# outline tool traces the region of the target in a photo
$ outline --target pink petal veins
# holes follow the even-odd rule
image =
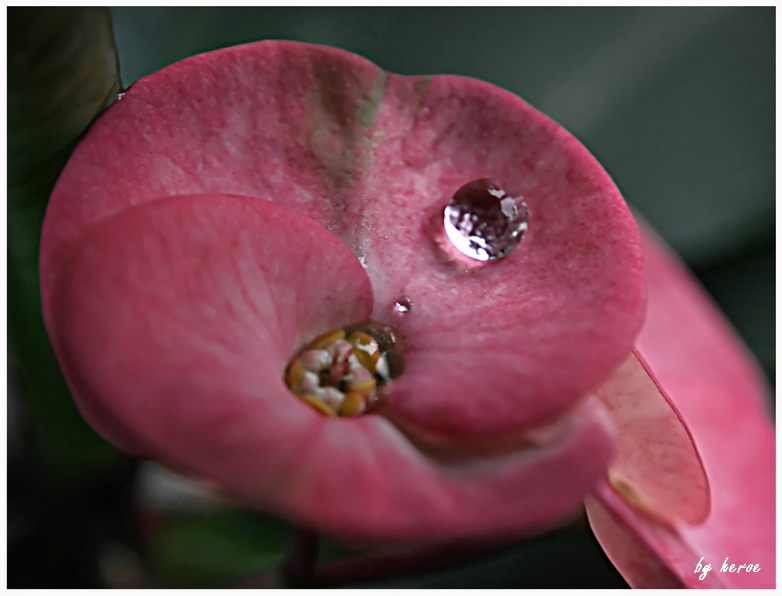
[[[654,381],[643,361],[636,353],[632,353],[611,377],[594,392],[606,407],[618,430],[618,453],[609,470],[610,483],[630,501],[650,514],[665,520],[681,519],[691,523],[703,522],[709,511],[709,487],[701,461],[688,431],[675,408]]]

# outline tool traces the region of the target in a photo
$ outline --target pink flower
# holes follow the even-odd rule
[[[703,406],[690,406],[682,376],[668,381],[662,329],[653,326],[654,317],[673,316],[680,303],[657,302],[655,247],[648,262],[651,313],[632,354],[645,311],[642,247],[634,221],[608,175],[571,135],[516,97],[480,81],[451,76],[405,77],[385,73],[362,58],[331,48],[271,40],[194,56],[138,82],[92,126],[63,172],[49,204],[41,248],[41,275],[45,316],[64,373],[84,417],[107,439],[136,455],[163,460],[177,469],[210,479],[242,501],[335,536],[369,542],[403,542],[471,536],[514,536],[548,529],[574,512],[590,491],[589,514],[624,515],[624,524],[596,523],[610,537],[632,525],[633,540],[648,541],[641,516],[655,512],[662,527],[677,521],[723,525],[723,504],[714,491],[733,479],[713,469]],[[361,417],[330,418],[292,394],[285,382],[312,390],[318,379],[293,372],[296,352],[319,335],[369,319],[390,327],[398,341],[387,357],[401,356],[405,370],[385,387],[381,406]],[[501,259],[480,264],[455,255],[441,230],[443,207],[463,184],[489,176],[529,205],[529,228],[519,247]],[[694,342],[678,359],[696,387],[711,387],[712,365]],[[723,374],[742,391],[760,391],[752,371]],[[699,303],[690,309],[705,317],[704,335],[721,322]],[[639,419],[626,404],[654,403],[656,415]],[[673,449],[643,443],[660,432],[673,438]],[[345,342],[338,357],[341,378],[352,370]],[[674,288],[693,300],[702,300],[682,277]],[[718,337],[725,358],[738,358],[736,346]],[[729,385],[720,385],[728,412],[736,409]],[[631,398],[622,397],[629,382],[648,383]],[[317,372],[322,353],[300,355]],[[665,460],[670,453],[681,466],[666,476]],[[769,428],[758,412],[747,427]],[[620,498],[605,480],[608,467],[612,486],[626,489]],[[633,456],[633,448],[648,449],[649,458]],[[763,444],[746,453],[766,455]],[[683,529],[677,544],[690,539]]]
[[[634,507],[603,483],[587,501],[587,510],[593,530],[612,561],[633,587],[710,587],[771,588],[775,586],[775,476],[774,433],[767,414],[767,392],[757,369],[727,324],[677,260],[646,233],[644,243],[648,291],[647,319],[633,352],[643,357],[658,387],[664,392],[696,446],[711,490],[703,494],[692,457],[687,458],[683,440],[675,446],[669,432],[646,448],[647,453],[663,449],[662,467],[671,464],[669,469],[653,474],[655,482],[668,483],[662,490],[670,498],[647,509]]]

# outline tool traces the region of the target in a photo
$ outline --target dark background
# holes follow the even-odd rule
[[[403,74],[458,74],[481,78],[516,93],[576,135],[609,171],[631,206],[645,217],[688,263],[752,349],[773,386],[775,361],[775,8],[133,8],[111,9],[124,85],[192,54],[244,42],[275,38],[332,45],[361,54],[387,70]],[[283,525],[253,513],[225,510],[178,493],[162,473],[110,449],[83,425],[69,402],[30,400],[13,356],[9,361],[9,458],[8,587],[189,586],[227,585],[277,562],[288,533]],[[507,549],[465,567],[374,584],[404,587],[620,587],[624,585],[585,527],[577,527]],[[324,556],[339,556],[326,548]]]

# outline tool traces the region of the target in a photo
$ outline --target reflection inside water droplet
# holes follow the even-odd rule
[[[496,181],[486,178],[469,182],[457,190],[444,210],[443,223],[447,237],[458,250],[467,256],[480,261],[494,260],[505,256],[518,246],[527,229],[529,214],[527,205],[521,196],[515,197],[508,195]]]
[[[408,296],[403,296],[396,301],[393,306],[394,312],[402,314],[409,312],[412,308],[412,301]]]

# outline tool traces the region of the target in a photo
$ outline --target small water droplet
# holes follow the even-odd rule
[[[457,190],[443,212],[443,224],[447,237],[458,250],[467,256],[480,261],[494,260],[507,255],[518,246],[527,229],[529,214],[528,207],[521,196],[513,197],[507,194],[496,181],[487,178],[470,181]]]
[[[396,301],[393,306],[394,311],[401,314],[408,313],[412,308],[412,301],[408,296],[403,296]]]
[[[124,98],[125,94],[124,92],[120,92],[122,93],[118,93],[116,99],[118,101]]]

